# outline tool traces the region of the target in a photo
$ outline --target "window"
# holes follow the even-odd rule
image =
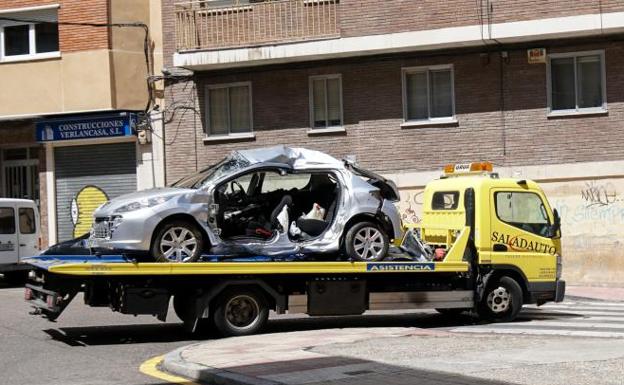
[[[59,34],[57,20],[58,7],[54,6],[36,10],[2,13],[1,16],[8,18],[24,20],[24,22],[4,20],[0,20],[0,60],[6,61],[54,57],[59,55]],[[41,22],[33,23],[25,22],[30,20],[37,21],[41,20]]]
[[[454,78],[452,65],[444,65],[440,66],[407,68],[403,69],[403,102],[404,118],[405,122],[448,122],[454,119],[455,112],[454,99]]]
[[[432,210],[453,210],[457,209],[459,201],[459,192],[455,191],[450,192],[434,192],[432,199]]]
[[[549,56],[549,81],[548,90],[549,112],[579,113],[606,110],[606,100],[604,54],[602,50],[593,52],[566,54],[554,54]]]
[[[310,105],[310,117],[312,129],[322,129],[342,127],[343,123],[341,74],[332,75],[314,76],[310,77],[309,91]]]
[[[15,213],[13,208],[9,207],[0,207],[0,234],[14,234],[16,229],[15,228]]]
[[[207,127],[207,136],[233,136],[250,133],[252,132],[252,107],[251,84],[250,82],[221,85],[212,85],[207,87],[206,95]]]
[[[19,208],[19,225],[21,234],[35,234],[36,230],[35,214],[33,208]]]
[[[302,174],[293,174],[289,173],[284,175],[272,172],[267,172],[264,177],[261,192],[266,193],[281,190],[289,191],[293,189],[301,190],[307,186],[310,182],[311,174],[304,173]]]
[[[499,219],[506,223],[529,232],[543,236],[547,234],[549,226],[549,219],[544,205],[540,197],[536,193],[522,192],[496,192],[495,196],[496,212]]]

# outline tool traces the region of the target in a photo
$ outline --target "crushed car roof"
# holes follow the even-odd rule
[[[335,158],[319,151],[295,147],[277,146],[245,150],[234,151],[245,158],[251,163],[273,163],[284,164],[296,169],[302,169],[316,167],[330,167],[335,168],[340,167],[344,167],[342,162]]]

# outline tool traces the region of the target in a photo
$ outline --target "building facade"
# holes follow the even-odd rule
[[[77,237],[90,230],[93,210],[106,200],[121,194],[162,184],[161,157],[158,144],[153,142],[158,136],[146,119],[146,112],[159,103],[157,83],[148,83],[148,76],[162,67],[160,3],[147,0],[127,1],[115,0],[3,0],[0,5],[0,151],[0,197],[29,198],[38,201],[42,220],[42,246]]]
[[[501,175],[538,180],[562,217],[565,276],[572,283],[624,285],[624,232],[624,106],[622,88],[624,84],[624,3],[620,1],[480,1],[460,0],[441,2],[389,0],[295,0],[261,1],[227,0],[190,2],[163,0],[164,65],[178,75],[169,79],[166,88],[167,106],[164,133],[167,182],[213,163],[234,149],[281,144],[319,149],[338,157],[354,154],[361,165],[394,178],[403,194],[400,206],[405,221],[418,222],[421,211],[420,195],[426,182],[438,176],[446,163],[489,160]]]

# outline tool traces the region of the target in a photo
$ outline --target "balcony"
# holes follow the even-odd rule
[[[175,3],[175,16],[176,48],[178,52],[187,51],[226,49],[336,38],[340,36],[338,24],[339,0],[205,0]]]

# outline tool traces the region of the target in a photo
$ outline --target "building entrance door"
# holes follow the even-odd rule
[[[39,151],[37,147],[21,148],[4,149],[1,151],[2,155],[2,187],[1,191],[4,197],[13,198],[30,199],[39,202],[39,166],[38,153]]]

